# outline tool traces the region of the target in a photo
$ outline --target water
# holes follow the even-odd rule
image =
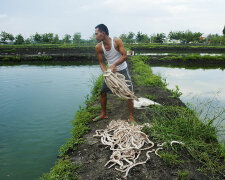
[[[67,138],[72,137],[69,132],[72,127],[71,122],[74,118],[75,111],[84,103],[86,94],[90,93],[92,83],[91,79],[100,75],[101,71],[98,65],[89,65],[51,66],[17,65],[19,66],[0,66],[0,163],[0,179],[9,180],[36,179],[45,172],[49,172],[49,170],[54,164],[57,159],[58,150],[62,144],[64,144]]]
[[[208,108],[209,108],[209,117],[212,117],[225,109],[225,71],[220,69],[189,69],[182,68],[164,67],[151,67],[154,74],[158,74],[165,78],[168,84],[167,87],[170,89],[176,89],[175,86],[178,85],[179,91],[183,93],[179,98],[186,104],[190,103],[199,109],[203,109],[203,113],[204,117]],[[214,125],[220,123],[220,128],[224,131],[220,133],[225,133],[225,121],[221,122],[225,117],[225,113],[222,113],[222,116],[216,120]],[[223,144],[225,141],[225,136],[221,134],[218,134],[219,136],[218,140]]]

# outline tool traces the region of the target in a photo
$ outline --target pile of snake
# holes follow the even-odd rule
[[[134,94],[129,88],[130,84],[129,86],[126,82],[130,82],[130,80],[126,80],[124,75],[120,73],[116,72],[112,72],[111,68],[108,68],[107,70],[103,72],[104,80],[106,84],[112,92],[115,96],[116,95],[121,98],[125,100],[130,99],[136,99],[134,100],[139,101],[137,97]]]
[[[131,168],[135,167],[134,166],[146,163],[150,158],[150,154],[148,153],[154,152],[157,156],[161,156],[158,154],[158,150],[163,149],[163,147],[167,142],[161,144],[157,144],[156,149],[152,149],[155,144],[148,137],[145,133],[141,131],[144,126],[152,127],[150,124],[146,123],[142,125],[136,124],[138,125],[130,124],[124,120],[119,119],[117,120],[113,120],[108,124],[106,129],[100,129],[95,131],[96,133],[93,137],[101,137],[101,143],[105,145],[110,146],[110,150],[113,151],[109,161],[107,161],[105,165],[106,167],[109,163],[113,163],[107,168],[111,168],[115,165],[119,165],[119,168],[115,166],[115,169],[124,173],[125,172],[124,178],[126,178]],[[144,150],[146,150],[146,161],[137,162],[139,157]],[[176,141],[171,141],[170,143],[171,147],[173,143],[184,144],[184,143]]]

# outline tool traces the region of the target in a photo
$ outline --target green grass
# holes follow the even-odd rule
[[[205,122],[203,122],[199,119],[200,114],[198,114],[193,110],[187,107],[179,106],[151,106],[153,107],[148,107],[142,117],[143,117],[144,121],[149,123],[154,126],[151,128],[145,127],[143,130],[146,134],[153,138],[154,141],[159,143],[166,142],[174,140],[183,142],[186,145],[173,145],[172,148],[169,144],[165,145],[164,149],[159,151],[159,153],[164,161],[169,165],[183,163],[185,159],[185,161],[189,161],[194,160],[200,163],[201,167],[200,169],[204,172],[210,172],[211,177],[215,177],[217,173],[221,175],[225,172],[224,160],[225,156],[225,146],[218,143],[217,137],[218,129],[213,125],[212,121],[215,121],[215,119],[209,119]],[[149,65],[145,64],[147,58],[138,54],[137,56],[132,56],[131,60],[133,64],[134,79],[138,85],[152,85],[159,86],[166,89],[166,84],[160,78],[160,76],[153,75]],[[179,97],[181,94],[177,86],[176,90],[169,90],[170,92],[173,91],[173,96]],[[152,118],[153,119],[149,119],[149,114],[151,114]],[[181,172],[178,176],[183,176]]]
[[[157,142],[166,142],[174,140],[183,142],[185,145],[184,147],[179,145],[175,146],[178,148],[173,148],[169,146],[169,145],[165,147],[166,153],[163,149],[163,160],[170,164],[177,162],[180,160],[176,154],[171,154],[171,152],[175,152],[180,151],[184,159],[189,158],[186,155],[187,151],[192,158],[201,163],[205,170],[210,171],[212,178],[217,172],[222,174],[225,170],[224,161],[225,156],[224,152],[225,150],[224,146],[219,144],[217,140],[217,128],[213,126],[211,122],[207,123],[203,123],[198,117],[194,111],[190,109],[185,107],[175,106],[154,106],[151,108],[147,108],[146,112],[150,113],[152,116],[152,120],[149,120],[148,116],[143,116],[145,121],[153,124],[152,128],[145,127],[144,132],[150,136]]]
[[[144,62],[148,60],[148,57],[139,55],[135,56],[132,56],[130,59],[133,65],[132,67],[133,69],[134,74],[133,77],[137,84],[139,85],[150,86],[148,85],[155,86],[163,87],[165,88],[167,84],[161,80],[163,79],[158,75],[153,74],[151,69],[148,65],[144,64],[146,63]]]
[[[81,167],[75,163],[70,161],[69,157],[67,156],[65,156],[64,159],[59,159],[56,163],[55,161],[55,166],[51,168],[49,173],[44,173],[40,179],[41,180],[75,180],[79,178],[78,173]]]
[[[185,45],[179,44],[166,44],[148,43],[142,43],[138,44],[127,44],[126,46],[132,50],[136,51],[141,50],[174,50],[186,50],[184,51],[190,50],[203,49],[208,50],[225,49],[225,46],[223,45],[215,45],[217,46],[209,45],[193,45],[189,44]]]
[[[188,170],[178,170],[177,174],[180,179],[183,180],[189,179],[190,173]]]
[[[159,59],[159,60],[166,61],[171,61],[188,62],[205,62],[203,61],[211,62],[220,61],[224,62],[225,60],[225,56],[224,54],[220,56],[216,55],[218,56],[202,55],[204,56],[198,55],[185,55],[181,56],[183,55],[173,56],[168,56],[160,58]]]

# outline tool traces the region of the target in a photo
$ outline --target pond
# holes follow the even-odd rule
[[[49,170],[54,164],[57,159],[58,151],[61,145],[65,143],[66,139],[71,137],[70,130],[72,127],[71,122],[74,118],[74,115],[80,106],[84,103],[86,94],[89,94],[92,87],[92,81],[102,73],[99,65],[75,65],[69,64],[64,66],[56,65],[40,66],[32,65],[0,66],[0,155],[0,179],[9,180],[13,180],[36,179],[45,172],[49,172]]]
[[[217,69],[204,69],[200,68],[196,69],[191,69],[172,67],[165,67],[159,66],[161,67],[150,66],[154,74],[158,74],[162,76],[166,81],[168,83],[167,88],[176,90],[176,85],[178,85],[179,91],[183,93],[180,98],[187,106],[189,102],[192,108],[197,112],[203,111],[200,117],[203,120],[204,117],[212,118],[218,115],[220,116],[215,120],[214,125],[221,125],[217,127],[222,130],[218,135],[218,139],[223,145],[225,142],[225,137],[223,134],[225,131],[225,75],[225,71],[219,68]]]

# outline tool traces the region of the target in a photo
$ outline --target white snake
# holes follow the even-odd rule
[[[126,80],[124,75],[120,73],[117,72],[113,73],[111,68],[108,68],[107,70],[103,72],[104,80],[106,84],[112,92],[115,96],[116,95],[121,98],[126,100],[129,99],[136,99],[134,100],[139,101],[137,97],[134,94],[128,87],[132,85],[129,85],[125,82],[131,82],[130,80]]]
[[[119,168],[115,167],[116,170],[123,172],[125,172],[124,178],[126,178],[131,168],[132,168],[137,165],[146,163],[150,158],[149,152],[155,152],[156,155],[161,156],[157,153],[159,149],[164,149],[161,147],[167,143],[167,142],[162,143],[157,145],[158,147],[156,150],[154,149],[151,150],[146,152],[146,160],[141,162],[137,162],[137,160],[141,154],[141,151],[149,149],[153,147],[154,143],[153,142],[149,140],[148,136],[143,132],[140,130],[145,126],[147,126],[151,128],[150,124],[146,123],[142,125],[138,125],[130,124],[124,120],[118,119],[120,120],[113,120],[108,124],[106,129],[104,129],[96,130],[96,134],[92,136],[97,137],[101,137],[101,140],[102,144],[110,146],[110,150],[112,150],[113,151],[109,161],[106,162],[105,166],[110,163],[114,163],[107,168],[110,168],[118,163],[119,167]],[[171,141],[170,143],[171,147],[173,143],[184,144],[181,142],[175,141]],[[146,144],[150,146],[147,147],[142,147]]]

